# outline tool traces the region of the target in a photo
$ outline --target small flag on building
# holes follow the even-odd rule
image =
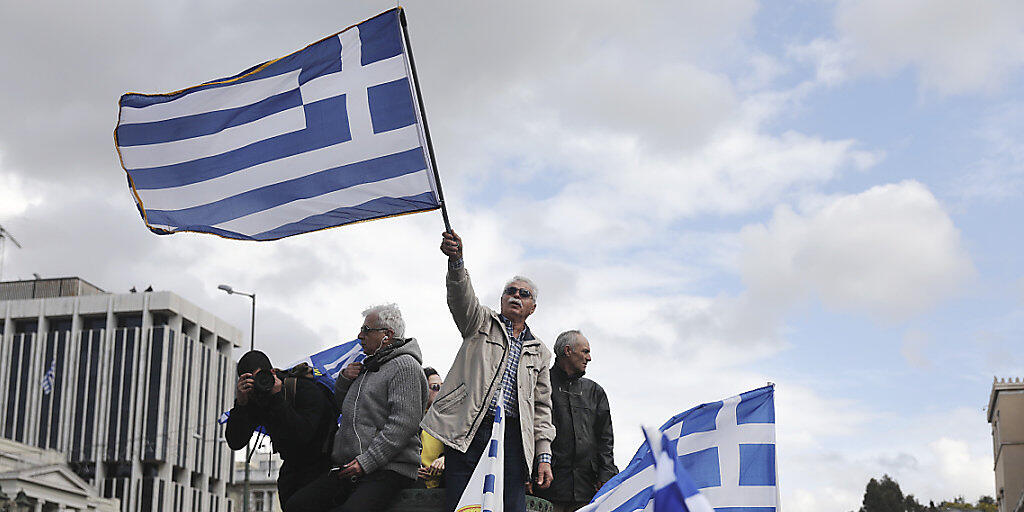
[[[482,454],[456,507],[456,512],[502,512],[504,503],[503,498],[504,451],[503,445],[504,433],[503,409],[504,405],[504,389],[495,406],[494,421],[488,447]]]
[[[42,390],[44,394],[50,394],[54,385],[55,377],[55,358],[51,363],[50,367],[44,374],[41,382]]]
[[[664,435],[663,447],[678,466],[691,477],[694,485],[717,512],[742,511],[775,512],[778,507],[778,490],[776,480],[774,386],[767,386],[719,401],[700,405],[672,418],[658,430]],[[667,487],[658,484],[655,454],[649,441],[643,444],[625,469],[606,483],[581,512],[618,512],[644,510],[653,502],[657,508],[656,492]]]
[[[165,94],[128,93],[121,97],[115,143],[135,201],[148,228],[158,234],[192,231],[245,240],[271,240],[351,223],[436,209],[443,205],[433,164],[401,8],[397,7],[283,57],[258,65],[236,75]]]

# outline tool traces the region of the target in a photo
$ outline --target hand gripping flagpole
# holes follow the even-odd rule
[[[404,9],[399,6],[400,20],[414,86],[419,109],[421,115],[426,144],[434,176],[442,216],[446,231],[453,232],[449,220],[440,180],[436,165],[436,161],[430,135],[428,124],[412,50],[411,43],[407,29],[407,21]]]

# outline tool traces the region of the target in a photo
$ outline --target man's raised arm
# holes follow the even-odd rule
[[[442,234],[441,252],[449,258],[446,282],[447,290],[447,301],[456,325],[464,339],[469,337],[480,323],[486,313],[480,305],[463,262],[463,245],[460,237],[453,231],[447,231]]]

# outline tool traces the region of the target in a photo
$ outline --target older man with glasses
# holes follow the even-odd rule
[[[447,510],[454,510],[490,438],[495,409],[500,397],[504,397],[504,511],[509,512],[525,511],[525,493],[533,484],[546,489],[552,482],[551,445],[555,432],[551,415],[551,392],[549,370],[553,355],[530,330],[525,321],[536,309],[537,286],[527,278],[515,275],[504,287],[500,305],[500,313],[480,304],[463,263],[463,245],[460,237],[450,230],[442,235],[441,252],[448,256],[447,299],[450,311],[463,339],[455,360],[437,397],[421,423],[421,427],[445,445],[445,477]],[[530,482],[531,469],[536,480]]]
[[[387,304],[369,308],[363,312],[364,319],[358,336],[367,358],[361,363],[350,363],[337,379],[335,398],[341,412],[331,458],[336,466],[295,494],[283,507],[285,512],[298,512],[314,510],[329,510],[333,512],[354,512],[386,510],[397,497],[400,490],[415,483],[420,460],[420,438],[417,426],[424,413],[428,397],[427,381],[422,370],[422,354],[416,339],[405,336],[405,324],[397,305]]]

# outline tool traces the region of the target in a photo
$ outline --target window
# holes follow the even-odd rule
[[[269,510],[265,508],[264,491],[252,491],[252,509],[257,512]]]
[[[141,313],[138,314],[133,314],[117,315],[117,327],[120,328],[142,327],[142,317]]]
[[[36,333],[38,329],[38,321],[35,317],[31,319],[25,319],[15,320],[15,329],[14,331],[16,334],[21,333]]]
[[[57,332],[70,331],[72,324],[72,320],[69,318],[53,318],[49,320],[49,332]]]

